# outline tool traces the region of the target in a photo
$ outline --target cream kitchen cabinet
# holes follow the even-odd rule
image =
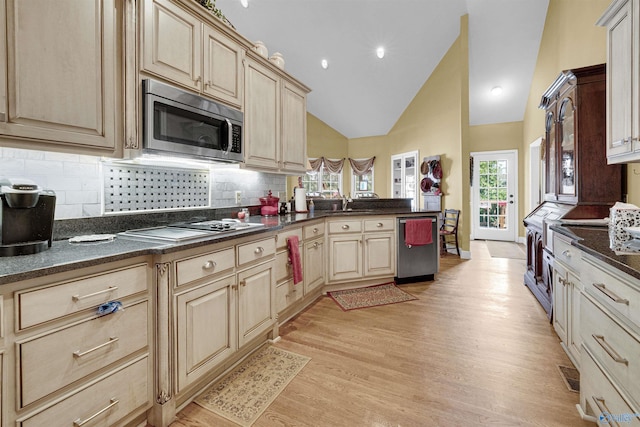
[[[580,333],[580,295],[583,288],[580,280],[581,262],[581,251],[570,244],[570,240],[559,233],[554,233],[553,238],[554,257],[553,268],[553,326],[561,341],[561,345],[575,366],[580,370],[580,345],[582,340]]]
[[[289,227],[277,234],[275,265],[276,281],[276,311],[279,313],[304,297],[304,283],[306,266],[301,258],[303,266],[303,282],[294,284],[293,279],[293,271],[291,262],[289,260],[289,253],[287,239],[293,236],[297,237],[299,242],[298,247],[302,258],[303,255],[303,246],[302,227]]]
[[[329,244],[328,282],[339,282],[350,280],[376,277],[393,276],[395,272],[395,244],[394,231],[395,217],[368,217],[365,219],[361,218],[328,220],[327,224],[329,231],[328,246]]]
[[[326,262],[324,238],[324,223],[318,223],[303,227],[304,240],[304,260],[303,264],[305,269],[304,286],[305,294],[309,294],[314,290],[321,286],[325,283],[325,268]]]
[[[238,325],[239,329],[238,338],[239,347],[243,346],[266,331],[272,328],[276,321],[275,292],[275,273],[274,260],[269,261],[239,272],[237,277],[238,283]]]
[[[600,19],[598,25],[607,26],[607,131],[607,158],[609,163],[640,162],[640,17],[640,0],[614,0]]]
[[[306,173],[306,95],[308,89],[292,83],[280,74],[263,64],[260,59],[247,55],[245,66],[245,161],[247,167],[286,173]]]
[[[229,276],[206,282],[187,291],[176,295],[177,323],[177,348],[178,392],[182,391],[189,385],[193,383],[229,357],[237,350],[237,333],[236,329],[237,307],[236,295],[238,286],[234,274]]]
[[[124,142],[130,129],[124,122],[125,110],[124,87],[125,73],[130,73],[128,57],[136,54],[124,48],[134,40],[129,39],[134,22],[126,13],[132,7],[132,0],[106,0],[102,1],[70,0],[59,2],[34,2],[15,0],[1,0],[0,60],[3,64],[0,73],[0,137],[4,143],[17,147],[25,147],[122,157]],[[61,25],[72,16],[74,25]]]
[[[152,307],[150,301],[151,268],[146,258],[141,257],[7,285],[3,295],[13,312],[7,338],[16,349],[7,362],[15,366],[7,382],[13,398],[15,392],[15,404],[7,411],[8,425],[33,426],[46,425],[55,419],[57,424],[82,425],[90,420],[96,425],[123,425],[140,419],[151,406],[153,377],[150,351],[152,340]],[[124,309],[102,316],[97,309],[102,303],[119,301]]]
[[[212,17],[207,19],[195,13],[193,9],[189,11],[170,0],[145,0],[141,2],[141,67],[144,71],[166,79],[192,90],[218,99],[226,103],[242,109],[244,84],[243,60],[245,49],[241,44],[224,33],[217,25],[216,18]]]
[[[581,334],[582,338],[581,353],[582,368],[581,373],[581,410],[598,418],[602,413],[619,414],[640,412],[640,384],[637,380],[640,376],[640,361],[637,356],[640,352],[640,282],[636,279],[583,252],[581,278],[585,288],[581,298]],[[630,425],[640,425],[640,420],[634,416]]]

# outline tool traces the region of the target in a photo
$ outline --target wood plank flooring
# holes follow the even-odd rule
[[[441,257],[441,270],[435,281],[401,285],[403,289],[417,296],[419,300],[392,305],[344,312],[329,298],[324,297],[282,327],[278,347],[311,357],[311,361],[259,418],[253,426],[510,426],[594,426],[581,420],[575,408],[580,396],[568,390],[559,375],[557,365],[571,365],[542,309],[523,283],[525,260],[491,258],[484,242],[474,241],[471,246],[472,259],[467,261],[451,255]],[[171,427],[233,426],[233,424],[192,403],[182,410]]]

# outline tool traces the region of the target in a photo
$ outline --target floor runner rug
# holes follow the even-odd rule
[[[526,254],[524,245],[518,244],[514,242],[498,241],[491,241],[487,240],[486,245],[491,257],[495,258],[526,259]]]
[[[265,346],[248,358],[220,380],[211,386],[199,397],[194,402],[211,411],[244,427],[251,426],[277,397],[284,388],[289,384],[308,362],[311,358],[270,346]]]
[[[328,294],[338,305],[342,310],[347,311],[356,309],[372,307],[409,301],[413,300],[417,300],[417,298],[397,287],[395,283],[388,283],[382,285],[353,289],[328,292]]]
[[[563,380],[570,391],[578,393],[580,392],[580,383],[579,372],[576,368],[559,365],[557,365]]]

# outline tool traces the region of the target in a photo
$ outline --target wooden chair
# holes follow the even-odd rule
[[[439,232],[441,243],[441,248],[443,253],[447,252],[447,239],[455,241],[455,246],[458,256],[460,256],[460,252],[458,240],[458,227],[460,212],[462,211],[455,209],[446,209],[442,218],[442,223]]]

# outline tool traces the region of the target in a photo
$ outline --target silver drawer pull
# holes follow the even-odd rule
[[[599,283],[593,283],[593,286],[612,300],[617,303],[623,304],[625,305],[629,305],[629,300],[621,298],[610,290],[606,288],[605,284]]]
[[[314,242],[313,246],[314,248],[318,248],[319,244],[318,242]]]
[[[378,228],[383,227],[383,223],[377,223],[377,227],[380,227]]]
[[[349,229],[350,228],[349,225],[343,225],[341,228],[345,230]]]
[[[255,254],[260,254],[264,252],[264,248],[262,247],[257,247],[254,251]]]
[[[84,420],[78,419],[73,422],[73,427],[78,427],[82,426],[88,422],[92,420],[103,413],[109,410],[113,407],[119,403],[119,400],[115,398],[111,398],[110,400],[110,404]]]
[[[203,269],[207,270],[214,269],[217,265],[215,261],[210,260],[208,261],[207,261],[203,267]]]
[[[601,397],[591,396],[603,417],[607,417],[606,422],[610,425],[617,427],[620,427],[618,423],[611,417],[610,418],[606,416],[611,413],[605,404],[605,399]]]
[[[100,294],[107,293],[117,290],[119,288],[116,286],[109,286],[108,288],[97,292],[85,295],[76,295],[72,296],[72,300],[75,302],[79,301],[83,299],[89,298],[100,295]]]
[[[316,234],[319,232],[318,228],[313,228],[313,233]]]
[[[621,357],[605,340],[604,336],[592,334],[592,336],[596,341],[615,362],[623,364],[628,365],[628,360]]]
[[[571,258],[571,252],[567,249],[562,252],[562,255],[568,258]]]
[[[78,350],[74,352],[73,353],[74,358],[80,358],[109,345],[113,344],[119,340],[119,338],[115,337],[110,337],[108,341],[95,347],[90,349],[83,352],[79,350]]]

